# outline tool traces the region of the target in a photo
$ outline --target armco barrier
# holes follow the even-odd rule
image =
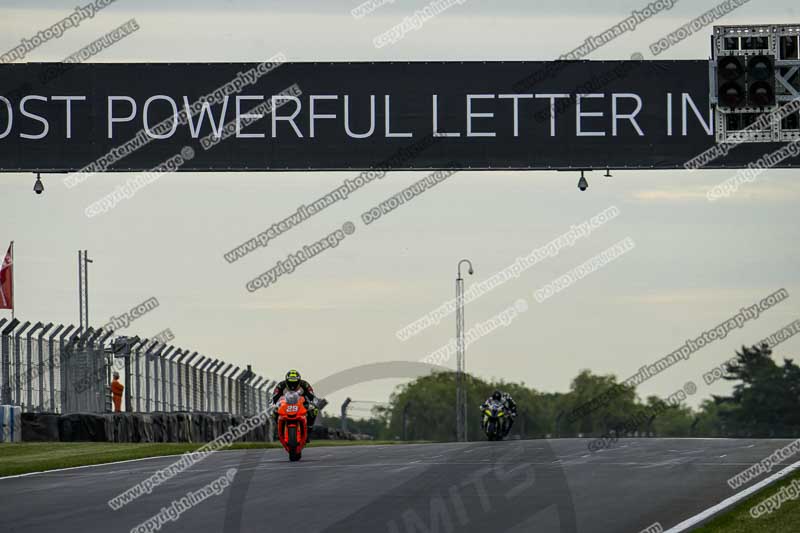
[[[22,411],[19,406],[0,405],[0,442],[6,443],[15,442],[21,442],[22,438],[22,422],[21,417]]]

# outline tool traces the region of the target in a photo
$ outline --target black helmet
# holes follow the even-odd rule
[[[290,390],[296,390],[300,383],[301,378],[300,374],[297,370],[291,369],[293,370],[288,371],[285,379],[287,386]]]
[[[492,394],[492,396],[491,396],[493,400],[500,401],[502,398],[502,394],[499,390],[495,390]]]

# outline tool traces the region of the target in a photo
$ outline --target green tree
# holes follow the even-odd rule
[[[619,384],[615,375],[597,375],[588,370],[582,370],[577,377],[573,379],[567,398],[568,402],[568,414],[597,398],[602,398],[609,391],[613,391],[612,395],[596,409],[571,423],[566,422],[561,425],[561,434],[565,431],[589,435],[597,435],[609,433],[616,428],[623,426],[635,416],[637,408],[637,396],[634,388]]]
[[[735,435],[772,437],[797,435],[800,431],[800,368],[790,359],[784,359],[783,365],[776,364],[772,358],[772,350],[766,345],[749,347],[744,346],[736,353],[737,359],[735,363],[726,366],[725,380],[740,382],[734,386],[733,395],[726,397],[713,397],[720,408],[719,415],[726,431]]]
[[[686,437],[691,436],[692,428],[695,417],[693,411],[688,407],[682,404],[674,406],[668,404],[662,399],[656,396],[651,396],[647,398],[647,402],[650,412],[658,413],[653,416],[651,425],[642,429],[648,432],[652,432],[656,435],[662,437]]]
[[[642,403],[634,388],[622,385],[614,375],[598,375],[583,369],[572,381],[568,393],[542,393],[521,383],[493,382],[467,375],[466,382],[468,402],[467,422],[469,440],[483,440],[478,405],[497,388],[512,395],[518,406],[518,416],[511,434],[526,438],[553,436],[578,436],[594,437],[622,432],[651,432],[658,436],[678,437],[695,436],[800,436],[800,368],[790,359],[784,359],[782,366],[775,363],[767,346],[754,347],[738,351],[736,363],[727,367],[725,379],[735,382],[732,395],[704,401],[697,412],[684,405],[668,405],[660,398],[651,395]],[[403,435],[403,424],[406,420],[406,438],[413,440],[451,441],[455,439],[455,372],[437,372],[402,385],[392,394],[388,406],[378,408],[369,423],[354,421],[353,426],[382,439],[400,439]],[[570,415],[596,399],[602,399],[599,405],[593,402],[591,411],[570,423]]]

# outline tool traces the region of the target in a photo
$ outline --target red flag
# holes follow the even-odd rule
[[[13,277],[12,244],[9,248],[1,266],[0,267],[0,309],[13,309]]]

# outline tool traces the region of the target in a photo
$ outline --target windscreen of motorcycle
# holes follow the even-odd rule
[[[292,405],[297,404],[299,401],[299,394],[294,391],[290,391],[285,394],[284,398],[286,403]]]

